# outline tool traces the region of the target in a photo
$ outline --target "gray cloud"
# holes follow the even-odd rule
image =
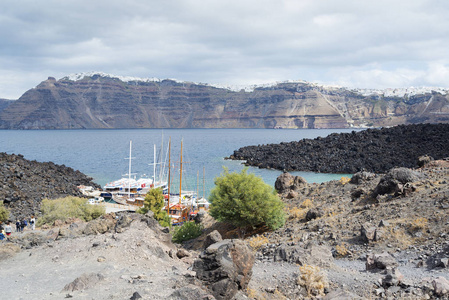
[[[449,87],[449,18],[449,2],[436,0],[384,1],[350,1],[344,0],[322,1],[303,0],[297,1],[252,0],[240,1],[213,0],[209,1],[191,0],[156,1],[132,0],[126,2],[114,0],[73,0],[19,1],[5,0],[0,3],[0,97],[16,98],[49,76],[60,78],[68,74],[95,70],[118,75],[142,77],[176,78],[182,80],[214,83],[249,84],[292,79],[297,79],[356,87],[374,88],[430,85]]]

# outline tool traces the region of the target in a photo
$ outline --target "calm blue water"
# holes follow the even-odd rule
[[[0,152],[22,154],[26,159],[35,160],[42,162],[49,161],[76,169],[94,178],[94,181],[102,186],[108,182],[118,179],[128,172],[128,160],[124,160],[129,156],[129,141],[132,140],[132,173],[137,173],[138,177],[144,174],[152,177],[153,167],[149,165],[153,162],[153,145],[160,147],[163,135],[165,149],[167,147],[169,136],[173,144],[171,154],[173,164],[179,168],[179,158],[181,139],[183,139],[183,175],[183,189],[196,190],[197,175],[199,171],[200,183],[200,196],[202,192],[203,166],[205,169],[206,197],[214,184],[213,179],[221,174],[225,165],[231,172],[242,170],[243,166],[239,161],[223,160],[235,150],[243,146],[295,141],[305,138],[323,137],[334,132],[349,132],[353,129],[310,129],[296,130],[254,129],[133,129],[129,130],[37,130],[29,131],[7,130],[0,130]],[[321,182],[341,178],[343,174],[325,174],[305,172],[293,172],[293,174],[302,176],[309,182]],[[281,171],[261,169],[250,167],[248,171],[262,177],[265,182],[273,186]],[[172,185],[176,186],[176,179]]]

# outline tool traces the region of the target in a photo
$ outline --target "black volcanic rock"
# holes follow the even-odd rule
[[[399,124],[424,122],[433,123],[449,123],[449,95],[435,92],[412,96],[396,97],[367,96],[342,88],[321,87],[303,82],[286,82],[267,87],[259,87],[250,92],[243,90],[237,91],[200,84],[170,80],[145,80],[123,81],[116,77],[104,74],[90,74],[73,80],[68,77],[57,80],[51,76],[34,88],[24,93],[19,100],[7,102],[7,107],[0,102],[0,129],[60,129],[101,128],[345,128],[351,125],[390,126]]]
[[[43,162],[31,161],[24,159],[22,155],[0,153],[0,198],[11,212],[13,219],[27,217],[38,214],[41,202],[43,198],[53,199],[71,195],[78,196],[82,195],[77,186],[82,185],[89,185],[100,189],[100,186],[91,181],[93,180],[79,171],[63,165],[58,165],[51,162]]]
[[[306,139],[296,142],[243,147],[233,152],[232,159],[245,160],[247,165],[291,171],[310,171],[328,173],[354,173],[364,170],[379,173],[384,173],[394,167],[401,167],[412,168],[417,166],[418,156],[429,155],[438,160],[449,156],[449,124],[417,124],[415,125],[402,125],[390,128],[370,129],[359,132],[332,134],[324,138]]]

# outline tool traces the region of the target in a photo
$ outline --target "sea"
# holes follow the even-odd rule
[[[80,171],[94,179],[92,180],[102,186],[109,182],[128,176],[130,163],[132,177],[154,177],[154,149],[156,144],[156,179],[164,172],[166,177],[168,166],[168,145],[170,140],[170,156],[173,191],[179,190],[179,180],[182,180],[182,189],[198,191],[199,195],[207,197],[214,186],[214,179],[222,174],[225,168],[230,172],[239,172],[245,167],[241,161],[226,160],[233,152],[241,147],[295,141],[323,137],[336,132],[350,132],[354,129],[101,129],[97,130],[0,130],[0,152],[11,154],[22,154],[26,159],[43,162],[51,161]],[[319,183],[351,176],[351,174],[329,174],[309,172],[292,172],[293,175],[300,175],[310,183]],[[256,167],[247,167],[247,172],[262,178],[265,183],[273,186],[276,179],[282,172],[278,170],[261,169]],[[179,175],[181,156],[181,143],[182,145],[182,177]]]

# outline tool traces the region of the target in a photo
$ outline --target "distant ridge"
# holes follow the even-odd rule
[[[266,88],[273,87],[280,84],[291,83],[298,83],[333,90],[346,89],[365,96],[374,95],[382,95],[388,97],[401,97],[436,92],[443,94],[449,93],[449,88],[437,87],[418,87],[396,88],[375,89],[363,88],[351,88],[335,85],[328,85],[310,82],[303,80],[291,80],[277,81],[259,84],[243,85],[216,84],[208,83],[203,83],[187,81],[183,81],[171,78],[161,79],[156,77],[144,78],[139,77],[115,75],[102,72],[92,71],[91,72],[75,73],[65,76],[61,79],[76,81],[81,80],[85,77],[99,76],[118,79],[124,82],[160,82],[164,80],[171,80],[180,83],[187,83],[199,85],[203,85],[226,89],[238,92],[242,90],[250,92],[257,88]]]
[[[88,72],[68,75],[58,80],[51,77],[23,94],[19,100],[6,103],[0,111],[0,129],[72,129],[95,128],[335,128],[392,126],[400,124],[427,123],[449,123],[449,97],[448,90],[443,88],[414,88],[377,90],[351,89],[335,86],[326,86],[301,80],[246,86],[225,86],[168,79],[117,76],[99,72]]]

